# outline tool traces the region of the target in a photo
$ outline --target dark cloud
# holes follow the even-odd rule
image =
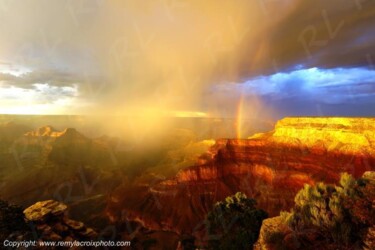
[[[258,47],[253,48],[249,42],[245,40],[243,45],[244,55],[246,55],[242,60],[242,67],[241,76],[246,77],[261,74],[271,74],[281,70],[288,71],[296,65],[302,65],[306,68],[317,67],[325,68],[370,66],[370,60],[372,56],[375,56],[375,34],[374,30],[375,16],[375,2],[369,0],[365,1],[349,0],[334,0],[330,1],[319,0],[315,1],[275,1],[278,2],[288,2],[294,6],[285,17],[280,21],[273,23],[273,15],[268,17],[272,27],[259,37]],[[263,50],[263,56],[257,60],[247,55],[254,55],[259,48]],[[278,15],[277,10],[271,14]]]
[[[35,84],[48,84],[52,86],[58,86],[62,87],[67,86],[71,86],[78,83],[82,79],[77,79],[77,76],[62,72],[55,71],[51,70],[52,71],[36,71],[30,72],[20,75],[4,74],[0,74],[0,81],[8,85],[26,89],[35,88]]]
[[[3,87],[11,87],[34,90],[38,90],[38,86],[48,85],[49,92],[45,90],[44,94],[47,95],[51,94],[51,99],[56,98],[57,94],[61,94],[67,97],[67,93],[63,91],[68,87],[78,87],[79,95],[82,99],[90,99],[90,97],[97,97],[98,94],[105,92],[105,88],[102,87],[106,84],[104,77],[94,76],[90,76],[83,74],[78,74],[74,72],[64,72],[58,69],[40,70],[39,69],[30,72],[28,71],[21,74],[4,73],[0,73],[0,81]],[[16,69],[16,65],[11,67]]]
[[[313,68],[309,69],[302,69],[293,71],[286,73],[278,73],[270,76],[252,79],[244,83],[241,92],[254,94],[262,96],[269,96],[276,100],[292,99],[302,102],[309,100],[313,100],[319,103],[339,103],[362,102],[375,102],[375,99],[371,99],[375,94],[375,71],[364,68],[344,68],[326,69]]]
[[[371,68],[375,59],[375,2],[371,0],[321,0],[311,1],[297,0],[219,1],[215,0],[199,1],[177,0],[113,1],[61,0],[10,1],[0,0],[0,56],[1,66],[16,69],[21,66],[28,68],[30,72],[18,76],[3,70],[0,76],[3,85],[36,90],[35,84],[47,84],[56,93],[66,87],[78,86],[77,99],[90,100],[105,111],[110,110],[125,112],[132,108],[147,108],[199,110],[208,107],[205,90],[222,91],[209,86],[230,83],[245,83],[243,87],[235,87],[241,90],[251,87],[257,95],[277,101],[286,101],[313,102],[329,104],[346,103],[355,100],[370,102],[374,88],[372,84],[362,77],[357,76],[354,80],[335,71],[342,83],[330,78],[326,85],[312,87],[305,79],[318,80],[312,76],[296,75],[297,69],[326,69],[351,68],[358,69]],[[274,79],[276,72],[288,73],[287,80]],[[46,91],[45,95],[56,96]],[[226,106],[236,101],[232,99]]]
[[[375,71],[364,67],[362,68],[345,68],[323,69],[315,68],[294,70],[290,72],[281,72],[268,76],[256,77],[241,83],[233,84],[222,84],[211,87],[211,91],[207,93],[211,102],[233,103],[248,102],[250,106],[255,106],[257,110],[274,110],[273,114],[278,117],[294,115],[320,115],[334,115],[335,110],[337,115],[345,115],[346,110],[348,111],[347,115],[353,115],[354,108],[345,109],[350,106],[363,108],[358,114],[366,114],[366,116],[373,116],[375,108]]]

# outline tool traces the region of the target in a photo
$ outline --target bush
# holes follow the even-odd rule
[[[267,213],[264,211],[256,208],[256,200],[247,198],[245,194],[239,192],[232,196],[227,197],[224,201],[216,203],[212,211],[207,216],[207,218],[209,225],[208,229],[210,237],[208,244],[210,249],[252,249],[253,244],[255,243],[259,235],[260,228],[264,219],[267,218]]]
[[[285,236],[285,232],[277,231],[267,231],[265,234],[264,239],[268,244],[272,244],[274,250],[286,250],[287,248],[284,244],[283,246],[283,241]]]
[[[368,179],[362,178],[355,180],[350,174],[342,174],[339,186],[331,185],[320,183],[314,186],[307,185],[295,196],[295,205],[291,213],[282,215],[287,225],[300,238],[304,237],[303,232],[314,232],[323,241],[330,245],[335,244],[348,248],[354,246],[358,246],[363,245],[362,237],[369,227],[373,227],[375,223],[375,209],[373,202],[375,199],[375,184]]]

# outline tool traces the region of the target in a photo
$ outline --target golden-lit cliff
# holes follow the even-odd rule
[[[336,117],[326,118],[305,118],[286,118],[280,121],[276,124],[274,133],[272,134],[272,138],[277,142],[300,146],[313,147],[323,147],[329,151],[340,153],[360,154],[367,153],[373,156],[375,155],[375,118],[340,118]]]
[[[240,191],[257,200],[260,207],[266,210],[271,216],[276,215],[282,210],[286,210],[292,207],[294,196],[305,183],[312,184],[319,181],[330,183],[336,182],[339,178],[341,172],[347,172],[357,177],[361,176],[365,171],[375,170],[375,119],[369,118],[305,118],[285,118],[276,124],[274,131],[255,135],[247,139],[238,139],[218,140],[211,150],[200,157],[195,165],[179,171],[175,177],[167,179],[161,178],[151,182],[147,185],[120,186],[113,194],[109,202],[107,213],[112,220],[127,219],[141,221],[148,227],[156,229],[175,230],[179,232],[191,233],[197,230],[202,223],[205,216],[215,202],[221,200],[235,192]],[[122,211],[121,218],[118,211]]]
[[[30,137],[58,137],[65,133],[63,132],[65,131],[59,131],[54,128],[51,126],[44,126],[35,130],[25,133],[25,136]]]

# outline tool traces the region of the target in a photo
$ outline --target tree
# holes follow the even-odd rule
[[[264,211],[256,208],[256,201],[253,199],[247,198],[245,194],[239,192],[234,195],[228,197],[223,201],[216,203],[212,211],[208,213],[207,217],[208,223],[208,231],[210,236],[208,244],[210,249],[252,249],[253,245],[257,240],[262,223],[262,221],[268,217],[267,213]]]

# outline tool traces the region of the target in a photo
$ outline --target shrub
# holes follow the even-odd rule
[[[343,247],[359,246],[363,244],[362,237],[369,227],[374,226],[375,222],[375,207],[373,203],[375,199],[375,186],[373,181],[363,178],[356,180],[349,174],[342,174],[339,186],[320,183],[314,186],[305,185],[303,189],[299,191],[295,198],[295,205],[291,213],[282,216],[289,227],[300,239],[304,237],[303,232],[311,231],[318,235],[321,240],[326,242],[327,245],[337,244]]]
[[[252,249],[252,246],[257,240],[262,222],[267,217],[267,213],[264,211],[256,208],[256,201],[253,199],[247,198],[245,194],[239,192],[232,196],[227,197],[224,201],[216,203],[212,211],[207,215],[209,236],[211,236],[208,243],[210,249]]]
[[[283,246],[283,241],[285,236],[285,232],[279,231],[267,231],[265,234],[264,239],[266,243],[272,244],[274,250],[284,250],[288,248],[284,245]]]

